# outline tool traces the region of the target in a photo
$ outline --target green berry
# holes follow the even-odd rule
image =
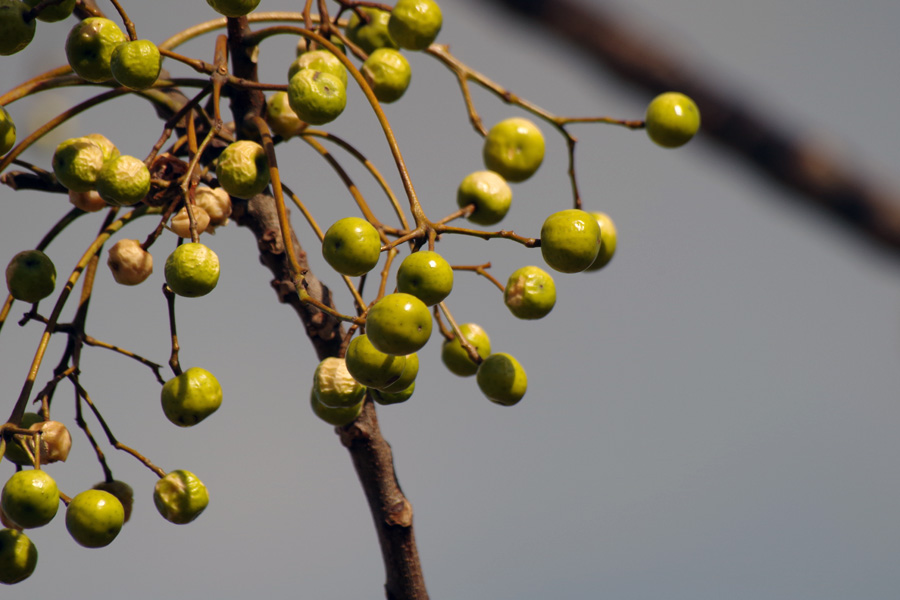
[[[379,48],[398,48],[397,44],[391,37],[388,30],[388,24],[391,16],[390,12],[374,8],[362,7],[358,9],[368,17],[368,22],[360,19],[355,10],[351,15],[345,32],[348,39],[368,54]]]
[[[568,209],[550,215],[545,221],[541,230],[541,253],[547,264],[555,270],[565,273],[577,273],[585,270],[595,261],[600,249],[600,227],[595,217],[582,210]]]
[[[617,239],[617,233],[615,225],[609,216],[601,212],[592,212],[591,214],[597,221],[600,228],[600,249],[596,258],[586,271],[595,271],[600,269],[606,265],[613,257],[616,249]]]
[[[25,16],[30,9],[29,5],[19,0],[0,0],[0,55],[12,55],[24,49],[33,39],[36,27],[36,20],[26,21]]]
[[[133,506],[133,489],[128,483],[118,480],[100,482],[94,485],[92,489],[101,490],[110,493],[119,500],[123,507],[124,513],[124,521],[126,524],[129,520]]]
[[[339,78],[331,74],[309,69],[304,69],[297,72],[290,80],[288,86],[288,97],[290,106],[301,120],[313,125],[323,125],[336,119],[343,111],[346,106],[346,87]]]
[[[217,12],[227,17],[239,17],[247,15],[255,9],[259,4],[260,0],[207,0],[208,5]]]
[[[97,489],[90,489],[77,494],[70,502],[66,511],[66,528],[75,541],[83,547],[92,548],[98,548],[108,546],[117,536],[125,523],[125,513],[123,505],[118,498],[109,492]]]
[[[65,49],[69,64],[78,75],[88,81],[98,83],[107,81],[113,78],[110,65],[112,53],[117,46],[128,39],[114,21],[100,17],[90,17],[76,24],[71,30],[66,40]]]
[[[352,377],[361,384],[370,388],[383,388],[388,387],[400,379],[406,367],[407,357],[387,354],[375,348],[367,335],[363,334],[353,338],[347,348],[345,356],[346,366]]]
[[[92,141],[100,147],[102,155],[102,159],[104,163],[112,159],[120,156],[120,152],[113,142],[103,135],[98,133],[92,133],[82,137]]]
[[[15,472],[6,483],[0,495],[0,505],[3,511],[12,522],[25,529],[40,527],[50,522],[56,514],[58,509],[60,500],[57,486],[54,480],[43,470],[32,469]]]
[[[459,376],[468,377],[476,374],[480,365],[472,360],[458,338],[458,337],[443,342],[441,355],[442,361],[451,372]],[[475,349],[478,354],[483,360],[490,355],[491,347],[489,336],[479,325],[472,323],[466,323],[459,326],[460,333]]]
[[[436,38],[442,26],[442,15],[441,10],[437,3],[432,0],[398,0],[393,8],[388,25],[388,30],[391,37],[400,47],[411,50],[422,50],[427,48]]]
[[[395,49],[387,48],[378,48],[371,53],[362,66],[361,71],[366,81],[372,89],[377,99],[383,103],[393,102],[401,98],[409,86],[411,79],[411,68],[406,58]]]
[[[406,388],[396,392],[374,389],[370,390],[373,401],[381,405],[386,405],[402,403],[407,401],[414,393],[416,385],[414,381]]]
[[[532,176],[540,166],[543,160],[545,149],[545,143],[541,131],[532,121],[522,118],[510,118],[496,124],[489,131],[483,145],[483,160],[488,169],[496,172],[510,182],[521,182]]]
[[[357,381],[349,372],[344,358],[329,357],[322,360],[317,367],[314,374],[313,391],[318,401],[323,405],[334,408],[349,408],[357,405],[364,399],[366,388]]]
[[[432,326],[432,316],[427,306],[416,297],[405,293],[394,293],[386,295],[369,309],[366,319],[366,331],[370,341],[375,348],[388,354],[399,355],[406,355],[417,351],[426,344],[431,334]]]
[[[154,488],[153,500],[158,512],[167,520],[176,524],[186,524],[197,518],[208,506],[209,496],[206,486],[191,472],[184,470],[177,470],[169,473],[164,477],[158,480]]]
[[[283,91],[276,92],[267,99],[266,117],[266,121],[273,132],[279,135],[284,139],[288,139],[298,134],[303,129],[304,124],[299,118],[290,106],[287,92]]]
[[[165,416],[174,424],[183,427],[187,427],[197,424],[215,412],[221,405],[223,396],[221,386],[213,374],[206,370],[198,367],[192,367],[168,381],[163,385],[161,392],[161,403]]]
[[[10,440],[7,444],[4,458],[18,465],[28,465],[32,464],[32,460],[21,446],[16,442]],[[26,412],[23,416],[21,421],[19,427],[23,429],[29,429],[31,425],[43,422],[44,420],[42,416],[36,413]],[[17,434],[15,438],[22,441],[29,449],[33,450],[34,446],[29,437],[23,434]]]
[[[113,77],[117,82],[126,87],[137,90],[147,89],[155,83],[159,76],[161,68],[161,56],[157,47],[154,43],[148,40],[136,40],[119,44],[112,52],[110,66]]]
[[[368,221],[357,217],[345,217],[334,223],[325,233],[322,245],[323,256],[330,266],[343,275],[352,276],[360,276],[368,272],[376,266],[380,258],[381,242],[378,232]]]
[[[527,266],[514,271],[509,278],[504,291],[504,299],[505,303],[513,315],[521,319],[539,319],[549,314],[555,305],[556,297],[555,285],[553,279],[548,273],[536,266]]]
[[[198,297],[206,295],[216,287],[219,277],[220,270],[218,258],[214,251],[201,243],[186,243],[177,247],[175,251],[167,258],[164,271],[167,285],[176,294],[186,297]]]
[[[264,191],[269,184],[270,176],[268,161],[265,151],[261,145],[249,140],[239,140],[226,147],[219,156],[216,168],[216,175],[220,184],[230,195],[244,199],[248,199]]]
[[[305,52],[299,55],[289,68],[288,75],[288,81],[298,72],[304,69],[308,69],[328,73],[339,78],[346,88],[348,81],[348,77],[347,70],[343,63],[333,54],[326,50],[315,50]]]
[[[406,356],[405,366],[399,379],[388,385],[381,388],[381,391],[389,393],[401,393],[414,384],[419,370],[419,361],[417,353],[413,353]]]
[[[57,146],[52,159],[52,167],[58,182],[72,192],[88,192],[95,189],[97,179],[106,159],[104,149],[96,140],[86,137],[72,138],[64,141]]]
[[[420,250],[411,254],[403,260],[398,270],[397,277],[397,288],[399,292],[410,294],[418,298],[428,306],[438,304],[446,298],[452,290],[454,277],[452,268],[442,256],[433,251]]]
[[[0,156],[4,155],[12,149],[16,141],[16,128],[12,119],[6,109],[0,106]]]
[[[311,391],[310,403],[314,414],[324,421],[335,426],[344,426],[355,420],[361,412],[364,405],[364,400],[362,400],[355,405],[348,407],[332,407],[324,405],[318,400],[314,391]]]
[[[508,406],[514,405],[525,395],[527,388],[527,375],[518,361],[513,357],[504,353],[496,353],[486,358],[479,367],[476,377],[477,384],[482,392],[492,401],[498,404]]]
[[[47,22],[58,22],[66,19],[72,15],[77,0],[64,0],[58,4],[46,7],[36,18],[40,21]],[[43,0],[25,0],[29,7],[33,8],[40,4]]]
[[[138,203],[149,193],[151,182],[149,168],[138,158],[126,155],[122,155],[105,162],[97,177],[96,188],[100,196],[109,204],[120,206],[130,206]]]
[[[38,555],[36,548],[29,538],[23,532],[13,529],[1,529],[0,534],[0,583],[7,584],[15,584],[28,578],[35,571]]]
[[[6,273],[7,286],[10,293],[15,299],[26,302],[35,303],[49,296],[55,289],[56,270],[54,265],[47,255],[38,250],[28,250],[17,253],[7,266]]]
[[[688,142],[698,132],[700,125],[700,112],[693,100],[683,94],[676,92],[666,92],[655,97],[648,105],[645,118],[646,131],[651,140],[660,146],[667,148],[673,148],[681,146]]]
[[[457,193],[457,203],[460,208],[464,208],[470,205],[474,205],[474,211],[466,218],[473,223],[486,226],[493,225],[501,221],[506,215],[511,205],[512,197],[512,191],[506,180],[496,172],[484,170],[474,172],[466,176],[460,184]]]

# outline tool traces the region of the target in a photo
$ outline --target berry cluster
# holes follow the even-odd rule
[[[63,501],[67,531],[82,547],[97,548],[111,544],[131,515],[133,488],[114,477],[88,427],[78,422],[100,459],[105,480],[69,498],[41,466],[66,460],[73,440],[65,424],[50,419],[55,388],[66,379],[75,386],[79,410],[87,405],[113,438],[77,376],[87,310],[85,301],[71,324],[58,323],[60,311],[84,271],[83,298],[89,298],[103,244],[145,215],[158,219],[141,240],[122,236],[107,250],[107,265],[116,283],[138,287],[153,274],[152,245],[169,238],[176,246],[165,260],[163,293],[170,315],[172,378],[161,378],[162,365],[121,350],[153,370],[161,385],[161,412],[177,427],[193,427],[220,409],[224,393],[215,375],[197,366],[182,370],[178,360],[175,298],[201,298],[216,289],[220,273],[219,257],[202,239],[228,223],[235,205],[247,215],[253,202],[272,202],[279,232],[268,222],[265,242],[278,249],[288,275],[282,283],[316,317],[307,326],[329,321],[341,342],[314,370],[310,400],[313,413],[332,426],[351,428],[368,402],[386,405],[407,402],[415,393],[421,352],[436,331],[443,338],[439,356],[449,372],[474,379],[483,396],[504,407],[518,403],[527,394],[526,370],[512,354],[494,351],[486,329],[473,322],[457,324],[447,304],[458,279],[474,273],[495,284],[513,317],[529,321],[547,316],[555,306],[557,287],[551,272],[567,274],[595,271],[609,264],[616,250],[617,229],[606,213],[584,211],[572,167],[574,204],[548,215],[535,239],[507,230],[483,229],[500,224],[513,208],[513,187],[531,179],[543,163],[547,144],[537,121],[543,120],[559,130],[573,149],[575,140],[565,128],[573,123],[600,122],[645,130],[652,141],[668,149],[686,144],[699,129],[699,110],[687,96],[669,91],[650,101],[644,121],[559,117],[516,99],[434,43],[443,26],[441,8],[432,0],[398,0],[391,10],[351,0],[338,0],[339,14],[311,14],[309,7],[283,23],[251,29],[259,0],[206,0],[212,9],[228,18],[229,35],[217,38],[213,64],[173,52],[177,45],[223,26],[212,20],[159,45],[140,38],[121,4],[113,3],[126,31],[109,18],[94,15],[77,21],[66,36],[65,59],[83,85],[118,83],[114,92],[94,99],[98,103],[148,88],[170,89],[160,78],[162,58],[193,69],[199,92],[168,109],[160,138],[149,144],[145,159],[121,154],[113,141],[99,133],[88,133],[59,143],[48,169],[32,168],[48,192],[64,191],[74,207],[57,228],[62,231],[76,217],[104,211],[103,232],[90,242],[47,318],[39,313],[39,303],[57,292],[57,271],[47,252],[55,234],[12,257],[5,272],[9,296],[1,325],[14,299],[32,305],[21,324],[36,322],[46,327],[31,373],[38,373],[49,335],[70,335],[70,346],[54,379],[32,399],[34,375],[30,375],[6,423],[0,424],[0,456],[16,467],[0,495],[0,583],[15,583],[30,576],[37,562],[37,549],[24,532],[50,523]],[[408,52],[426,53],[449,67],[463,84],[473,79],[522,111],[486,129],[467,97],[470,118],[483,137],[481,169],[463,176],[447,218],[430,220],[417,198],[381,104],[401,101],[413,80]],[[322,233],[308,208],[283,184],[276,154],[298,139],[320,151],[349,187],[362,215],[341,217]],[[404,210],[374,165],[349,143],[314,128],[334,122],[346,110],[349,85],[360,87],[383,130],[410,204]],[[521,266],[502,283],[488,272],[490,265],[453,265],[439,248],[460,236],[510,240],[529,248],[539,247],[544,264]],[[353,311],[343,312],[308,284],[285,205],[286,195],[293,200],[316,233],[325,262],[346,283],[355,301]],[[196,519],[210,499],[203,482],[187,470],[163,471],[135,449],[127,451],[158,476],[153,492],[154,505],[167,521],[181,525]],[[36,20],[58,22],[72,17],[76,1],[0,0],[0,56],[21,52],[33,38]],[[380,218],[371,199],[364,198],[320,140],[337,143],[361,161],[383,187],[394,211],[391,223]],[[269,36],[298,35],[297,51],[282,82],[255,82],[255,56]],[[31,136],[17,146],[16,128],[7,110],[0,105],[0,173],[41,136]],[[225,122],[219,104],[225,91],[231,98],[234,120]],[[47,89],[72,83],[51,75],[41,85]],[[381,281],[367,299],[363,293],[366,278]],[[14,90],[24,97],[37,91],[25,84]],[[40,402],[40,411],[26,412],[31,400]],[[393,270],[395,259],[407,248],[409,252]],[[465,218],[468,228],[450,224]],[[10,92],[0,104],[19,97]]]

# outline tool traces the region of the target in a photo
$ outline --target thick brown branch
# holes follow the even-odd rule
[[[349,450],[367,498],[379,538],[386,571],[385,593],[388,600],[427,600],[428,596],[421,568],[412,524],[413,516],[412,506],[404,496],[394,473],[391,447],[380,434],[374,403],[368,398],[363,411],[356,421],[338,430],[342,442]]]
[[[803,140],[792,138],[773,124],[771,118],[756,114],[698,74],[686,70],[671,49],[654,46],[651,40],[628,29],[609,12],[595,6],[587,7],[577,0],[493,0],[541,23],[546,31],[554,33],[592,57],[629,83],[643,87],[654,93],[670,90],[680,91],[692,97],[701,109],[703,133],[742,157],[761,171],[763,175],[777,181],[797,194],[795,198],[826,212],[884,250],[900,258],[900,194],[879,187],[859,176],[857,171]]]

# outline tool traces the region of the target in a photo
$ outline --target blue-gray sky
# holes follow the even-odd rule
[[[898,456],[900,325],[898,267],[822,217],[790,204],[785,194],[700,137],[676,152],[657,148],[641,133],[603,126],[580,126],[578,165],[586,208],[610,213],[619,231],[618,255],[599,274],[557,275],[558,304],[542,322],[518,322],[504,307],[499,292],[484,280],[461,273],[448,303],[459,322],[479,322],[489,331],[495,350],[514,353],[529,373],[529,394],[514,408],[492,405],[471,380],[454,377],[440,365],[437,338],[422,350],[417,393],[407,404],[379,409],[404,491],[415,507],[416,532],[431,597],[501,600],[546,598],[888,600],[900,589],[895,559],[900,551]],[[41,596],[235,599],[262,594],[333,600],[382,597],[383,569],[370,517],[347,454],[329,427],[312,416],[307,403],[315,357],[292,310],[277,304],[250,234],[232,225],[205,240],[222,258],[222,282],[208,298],[177,301],[183,364],[216,372],[226,392],[222,409],[195,429],[175,429],[159,410],[159,386],[144,367],[100,349],[85,352],[83,381],[120,439],[166,469],[191,469],[208,485],[213,500],[205,514],[188,526],[169,525],[157,515],[150,496],[155,476],[124,454],[108,451],[114,472],[137,490],[136,513],[113,545],[96,551],[80,548],[67,536],[62,517],[30,534],[41,555],[31,580],[3,590],[3,599]],[[631,23],[789,130],[816,140],[868,176],[896,185],[900,135],[894,104],[900,90],[900,6],[889,0],[764,0],[755,3],[637,0],[618,4]],[[539,30],[476,3],[444,2],[442,41],[469,64],[521,95],[559,114],[640,118],[650,97],[615,82]],[[426,211],[435,218],[453,211],[458,181],[481,166],[480,140],[468,124],[454,77],[428,57],[414,55],[413,82],[406,98],[387,109]],[[158,271],[139,288],[119,287],[102,271],[88,332],[164,363],[169,353],[161,266],[175,239],[170,235],[153,246]],[[549,157],[533,180],[514,186],[514,206],[504,226],[536,236],[546,215],[570,205],[564,141],[545,125]],[[280,165],[323,226],[355,210],[348,194],[311,151],[294,141],[279,151]],[[3,191],[0,247],[6,257],[33,245],[69,206],[64,197]],[[139,100],[124,100],[80,119],[63,136],[103,132],[126,153],[144,156],[160,132],[154,114]],[[539,253],[508,242],[445,238],[438,248],[454,265],[492,261],[498,279],[525,264],[543,264]],[[4,89],[59,62],[67,24],[40,24],[34,44],[0,63]],[[205,3],[125,3],[143,36],[159,42],[187,24],[215,16]],[[0,335],[0,381],[11,404],[17,396],[39,338],[39,327],[16,328],[10,321]],[[347,113],[331,126],[391,172],[386,146],[361,95],[353,91]],[[88,445],[73,426],[75,441],[69,463],[47,468],[71,496],[102,478]],[[87,216],[48,251],[61,273],[68,273],[101,219]],[[292,42],[276,38],[261,53],[263,79],[281,82],[292,57]],[[487,124],[520,113],[479,90],[474,98]],[[307,226],[293,218],[314,264],[349,311],[348,297],[325,271]],[[31,102],[47,115],[80,95],[65,91],[45,93]],[[72,424],[72,393],[62,385],[52,414]],[[381,215],[388,211],[370,181],[354,165],[352,172]],[[185,46],[184,52],[211,61],[214,38]],[[55,342],[38,380],[45,382],[62,348]],[[154,223],[148,219],[129,227],[129,236],[143,239]],[[18,102],[10,110],[25,132],[28,106]],[[263,0],[262,9],[300,8],[298,3]],[[34,152],[30,160],[49,166],[49,154]]]

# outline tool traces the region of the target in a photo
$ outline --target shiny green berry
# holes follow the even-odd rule
[[[345,355],[346,367],[353,378],[361,384],[370,388],[382,388],[390,386],[401,378],[406,367],[407,357],[387,354],[375,348],[367,335],[363,334],[353,338],[347,348]]]
[[[698,132],[700,125],[700,111],[692,99],[685,95],[677,92],[666,92],[654,98],[647,107],[645,118],[646,131],[651,140],[660,146],[667,148],[673,148],[681,146],[688,142]]]
[[[426,344],[431,334],[432,326],[432,316],[427,306],[416,297],[405,293],[394,293],[386,295],[369,309],[366,319],[366,332],[373,346],[377,349],[388,354],[399,355],[406,355],[417,351]]]
[[[521,319],[539,319],[544,317],[553,309],[556,299],[555,284],[552,277],[545,271],[535,266],[527,266],[514,271],[509,278],[504,291],[504,299],[505,303],[513,315]]]
[[[606,265],[613,257],[616,249],[617,239],[617,233],[615,225],[609,216],[601,212],[593,212],[589,213],[597,220],[601,232],[600,239],[601,239],[600,250],[596,258],[586,271],[595,271],[600,269]]]
[[[453,373],[459,376],[468,377],[476,374],[480,363],[473,361],[457,336],[450,340],[445,340],[442,346],[441,359],[445,366]],[[489,337],[482,327],[473,323],[466,323],[459,326],[460,333],[474,348],[479,356],[484,359],[490,355],[491,345]]]
[[[23,532],[13,529],[1,529],[0,534],[0,583],[7,584],[15,584],[28,578],[35,571],[38,555],[36,548],[29,538]]]
[[[381,405],[386,405],[402,403],[407,401],[414,393],[416,385],[414,381],[406,388],[396,392],[374,389],[370,390],[373,401]]]
[[[57,513],[60,501],[59,492],[55,481],[44,470],[31,469],[15,472],[6,483],[0,493],[0,505],[3,511],[11,522],[25,529],[41,527],[50,522]]]
[[[110,64],[113,51],[118,45],[127,41],[126,36],[114,22],[108,19],[100,17],[90,17],[78,23],[71,29],[66,41],[65,48],[67,58],[70,66],[80,77],[88,81],[98,83],[107,81],[113,78]]]
[[[397,44],[391,37],[388,30],[388,24],[391,16],[390,12],[374,8],[360,7],[360,11],[367,16],[368,22],[360,18],[356,11],[352,12],[345,32],[349,40],[368,54],[379,48],[398,48]]]
[[[343,63],[333,54],[326,50],[314,50],[305,52],[299,55],[290,66],[288,72],[288,81],[300,70],[307,69],[328,73],[339,78],[346,88],[348,81],[348,77],[347,70]]]
[[[338,77],[324,72],[304,69],[297,72],[290,80],[288,86],[288,97],[290,106],[301,120],[313,125],[323,125],[335,120],[344,110],[347,100],[346,87]]]
[[[215,252],[203,244],[197,243],[180,244],[166,260],[164,271],[166,283],[175,294],[186,297],[199,297],[210,293],[217,285],[220,272],[219,259]]]
[[[393,102],[401,98],[406,91],[411,81],[411,68],[406,58],[395,49],[387,48],[380,48],[373,51],[363,64],[361,71],[366,81],[372,89],[377,99],[383,103]]]
[[[95,140],[86,136],[73,138],[64,141],[57,146],[52,159],[52,167],[58,182],[72,192],[88,192],[96,189],[96,182],[107,158],[107,154],[102,146]]]
[[[405,391],[409,386],[414,384],[419,370],[419,361],[417,353],[413,353],[406,356],[405,366],[401,375],[397,380],[389,385],[382,387],[381,390],[388,393],[399,393]]]
[[[161,70],[161,55],[156,45],[148,40],[136,40],[122,43],[113,50],[110,61],[110,68],[114,79],[122,85],[131,89],[140,90],[146,89],[152,86],[158,78]]]
[[[496,172],[484,170],[474,172],[466,176],[460,184],[457,193],[457,203],[460,208],[464,208],[470,205],[474,205],[474,211],[466,218],[473,223],[486,226],[493,225],[500,222],[506,215],[510,209],[512,198],[512,191],[506,180]]]
[[[452,290],[454,277],[452,268],[446,260],[437,252],[425,250],[421,250],[411,254],[402,261],[397,274],[397,288],[399,292],[410,294],[418,298],[428,306],[437,304],[444,300]]]
[[[479,389],[492,401],[498,404],[508,406],[514,405],[525,395],[527,388],[527,376],[525,371],[517,360],[509,354],[497,353],[486,358],[479,367],[476,378]]]
[[[181,427],[187,427],[195,425],[215,412],[221,406],[223,395],[221,386],[213,374],[206,370],[199,367],[191,367],[182,373],[168,380],[163,386],[161,392],[161,404],[165,415],[170,422]]]
[[[283,139],[288,139],[300,133],[303,129],[305,125],[296,114],[290,106],[288,98],[287,92],[283,91],[278,91],[268,98],[266,104],[266,122],[274,133],[280,135]]]
[[[12,55],[22,50],[32,41],[36,29],[35,20],[26,21],[25,16],[31,7],[27,4],[18,0],[0,0],[0,55]]]
[[[381,242],[378,232],[368,221],[357,217],[345,217],[334,223],[326,232],[323,239],[322,248],[323,256],[330,266],[343,275],[352,276],[360,276],[368,272],[376,266],[380,258]]]
[[[24,302],[35,303],[51,295],[55,288],[56,271],[54,265],[48,256],[39,250],[26,250],[16,254],[7,266],[6,273],[6,280],[8,289],[13,298]]]
[[[524,118],[510,118],[495,124],[489,131],[484,141],[483,152],[484,165],[489,169],[496,172],[510,182],[521,182],[532,176],[540,166],[544,158],[545,144],[541,130],[531,121]]]
[[[436,38],[442,26],[442,15],[441,10],[437,3],[432,0],[398,0],[391,11],[391,15],[388,25],[388,30],[391,37],[400,47],[411,50],[422,50],[428,47]]]
[[[36,18],[40,21],[47,22],[58,22],[66,19],[72,15],[77,0],[64,0],[58,4],[45,7]],[[24,0],[29,7],[34,8],[40,4],[43,0]]]
[[[244,16],[256,9],[261,0],[207,0],[208,5],[217,12],[225,16],[234,18]]]
[[[97,177],[96,184],[96,189],[101,198],[111,205],[124,206],[131,206],[138,203],[149,193],[151,182],[150,172],[145,163],[136,157],[125,155],[121,155],[105,162]]]
[[[92,548],[98,548],[108,546],[117,536],[125,523],[125,513],[123,505],[116,496],[106,491],[95,489],[90,489],[77,494],[70,502],[66,511],[66,528],[75,541],[83,547]]]
[[[364,405],[364,399],[352,406],[348,407],[333,407],[327,406],[321,403],[316,396],[315,392],[311,390],[310,399],[311,407],[315,415],[327,423],[336,426],[343,426],[347,425],[356,419],[361,412]]]
[[[600,249],[600,227],[595,217],[582,210],[568,209],[550,215],[545,221],[541,230],[541,253],[547,264],[555,270],[565,273],[577,273],[585,270],[595,261]]]
[[[270,182],[270,174],[268,161],[264,148],[258,143],[248,140],[239,140],[229,145],[223,150],[218,159],[216,169],[216,175],[222,188],[233,196],[244,199],[248,199],[264,191]]]
[[[12,119],[6,109],[0,106],[0,156],[4,155],[12,149],[16,141],[16,128]]]

